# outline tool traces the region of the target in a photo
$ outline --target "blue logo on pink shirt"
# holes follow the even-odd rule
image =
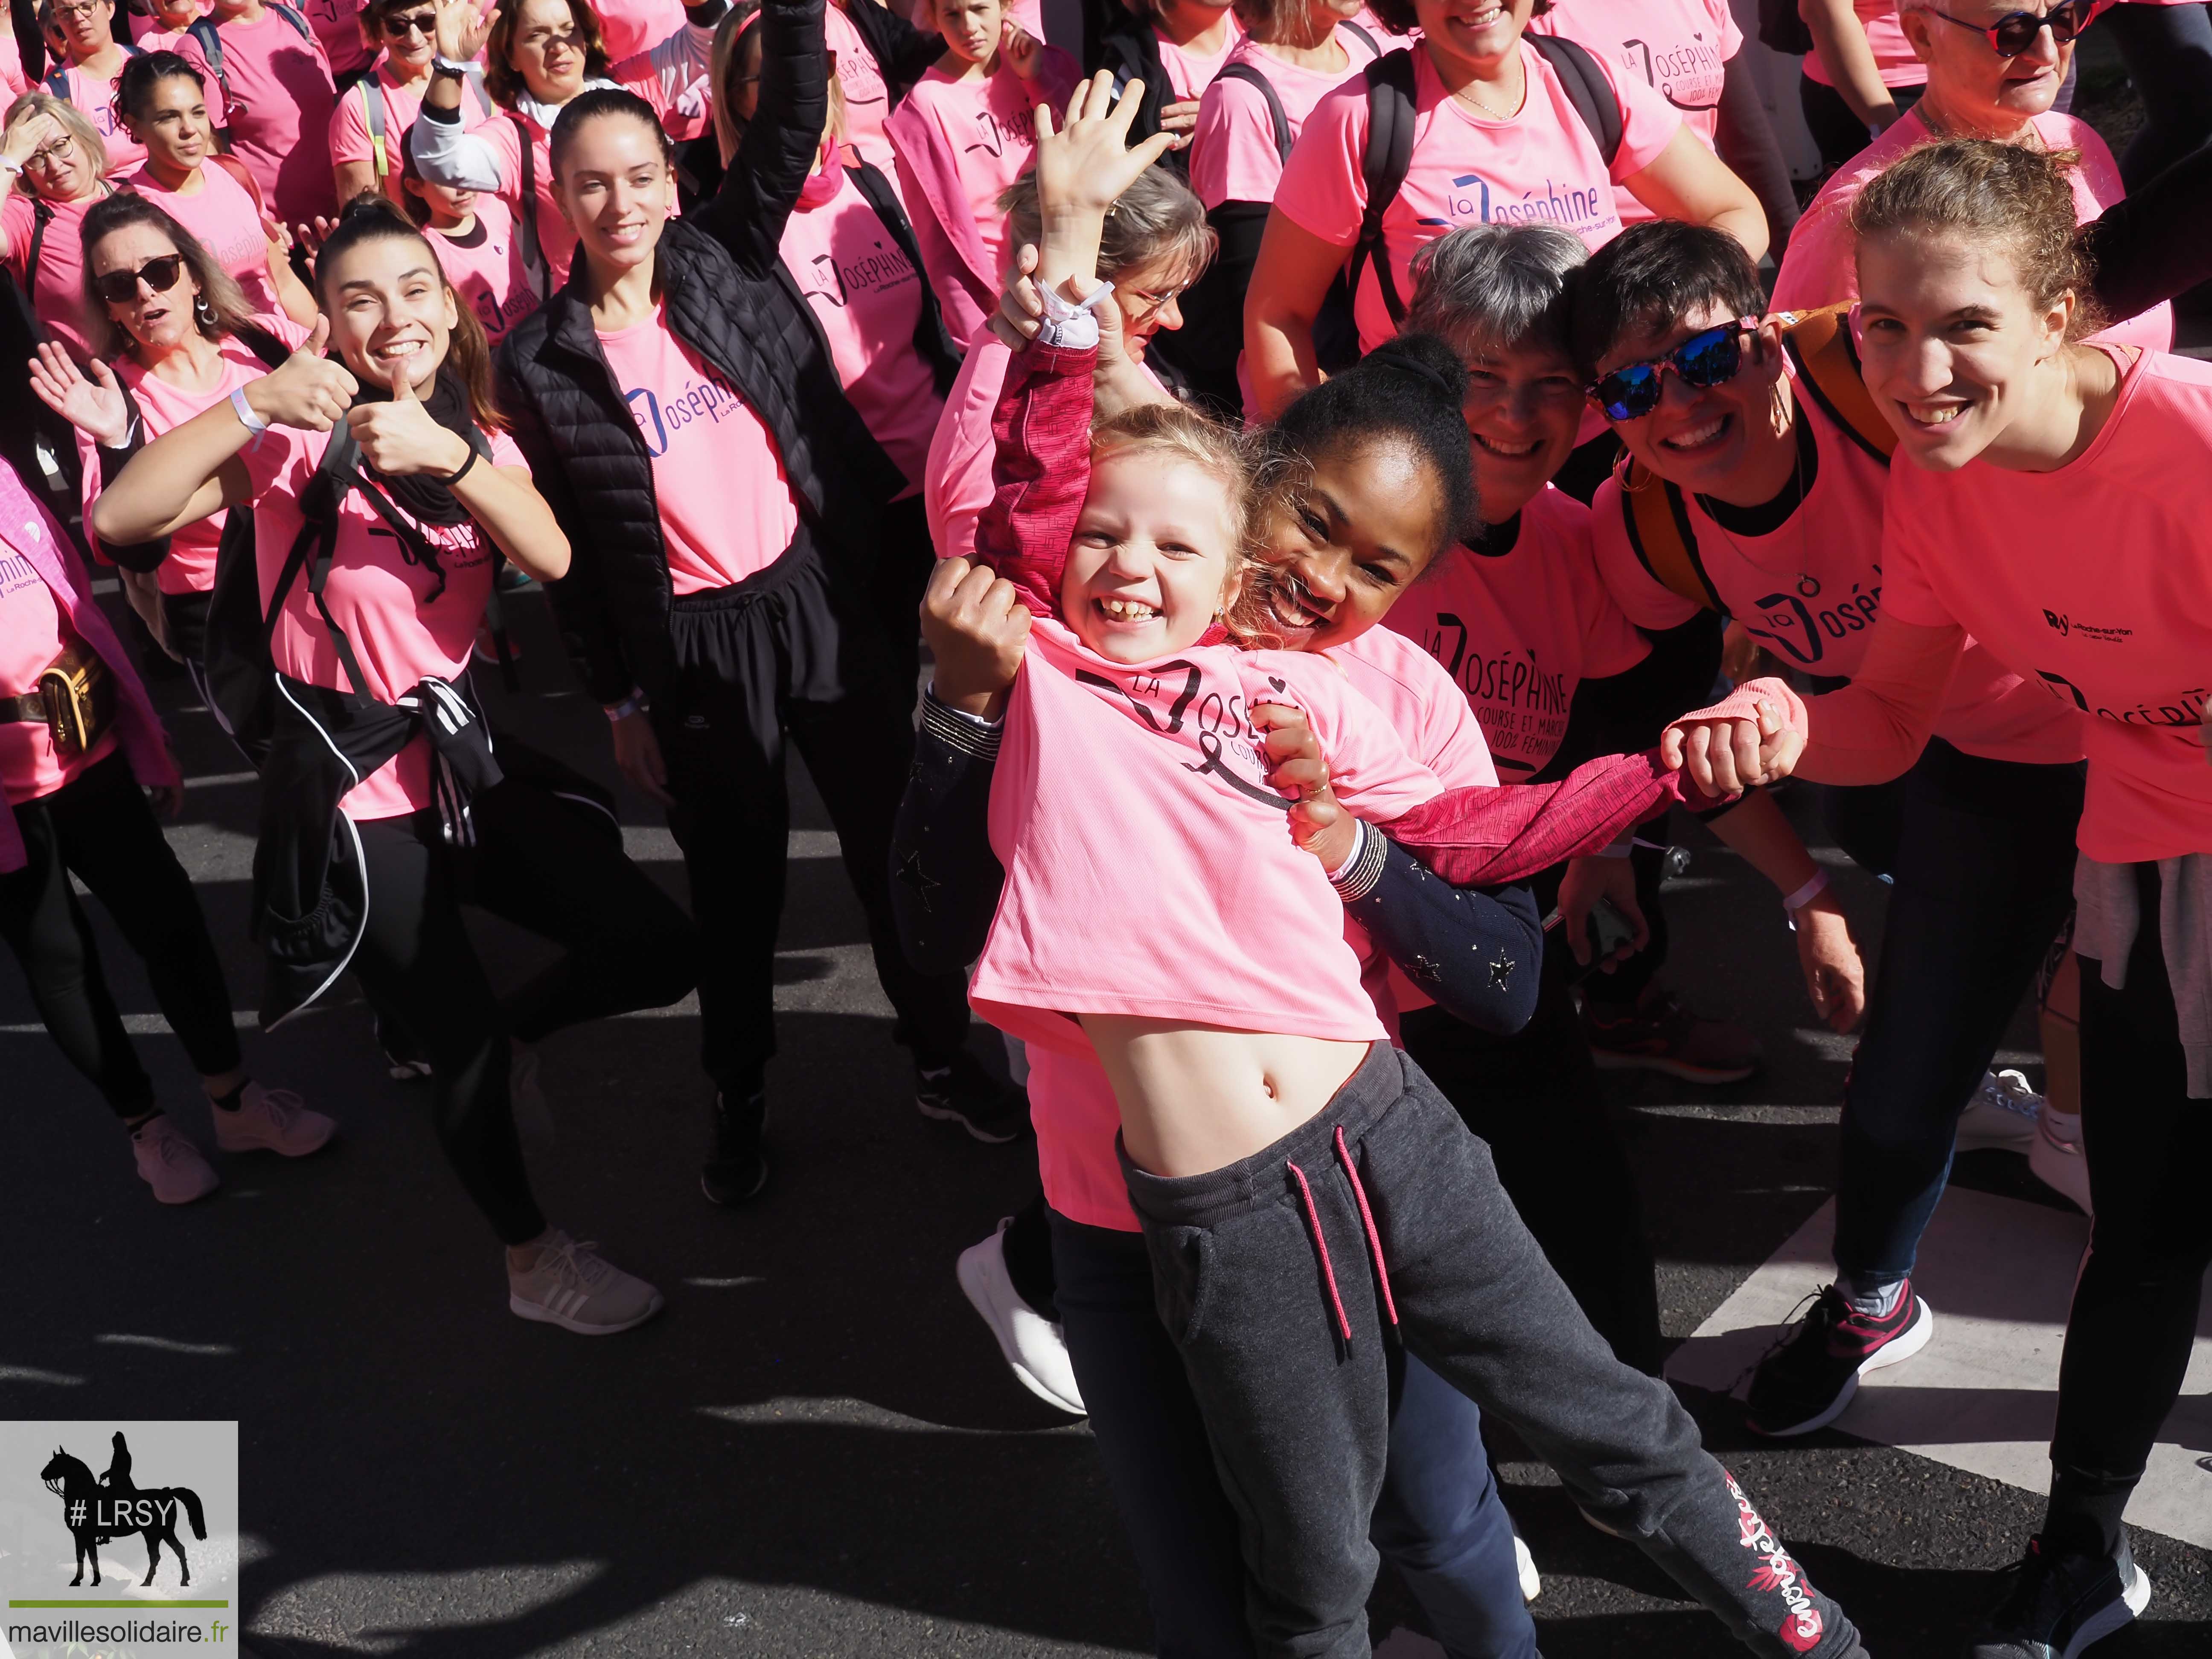
[[[675,396],[665,400],[650,388],[640,387],[629,391],[625,395],[651,458],[657,459],[665,455],[676,434],[703,419],[717,423],[742,401],[734,388],[718,374],[709,371],[708,380],[693,381]]]

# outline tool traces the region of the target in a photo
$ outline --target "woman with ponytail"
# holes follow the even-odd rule
[[[94,505],[94,531],[109,544],[145,543],[227,509],[251,513],[254,536],[239,554],[268,650],[258,696],[235,696],[251,659],[210,652],[209,667],[233,688],[232,729],[248,742],[246,714],[259,710],[264,812],[256,863],[256,931],[270,954],[264,1021],[276,1022],[312,1000],[349,964],[380,1011],[396,1017],[433,1066],[436,1125],[447,1159],[506,1248],[512,1311],[587,1335],[629,1329],[659,1310],[659,1293],[547,1223],[532,1194],[510,1109],[510,1069],[530,1077],[529,1045],[566,1024],[675,1000],[692,986],[692,934],[672,903],[623,855],[611,825],[520,774],[508,746],[493,747],[470,688],[469,661],[500,555],[543,580],[567,570],[569,548],[494,409],[484,337],[419,231],[381,198],[352,204],[319,252],[314,275],[329,319],[283,365],[147,445]],[[495,996],[459,920],[465,900],[563,944],[568,953],[506,999]],[[217,576],[219,605],[232,568],[228,555]]]

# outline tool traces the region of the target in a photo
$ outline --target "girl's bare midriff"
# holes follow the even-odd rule
[[[1369,1043],[1228,1030],[1158,1018],[1092,1014],[1079,1017],[1120,1103],[1124,1143],[1131,1160],[1148,1173],[1172,1178],[1207,1173],[1239,1161],[1267,1146],[1319,1113],[1367,1055]]]

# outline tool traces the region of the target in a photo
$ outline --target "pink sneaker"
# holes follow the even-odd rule
[[[227,1153],[269,1149],[288,1158],[302,1157],[320,1149],[331,1137],[337,1127],[334,1119],[307,1108],[299,1095],[288,1090],[269,1090],[251,1080],[244,1085],[242,1102],[235,1110],[211,1108],[217,1147]]]
[[[213,1192],[219,1184],[218,1178],[197,1146],[164,1115],[157,1115],[131,1134],[138,1175],[150,1185],[158,1201],[173,1205],[189,1204]]]

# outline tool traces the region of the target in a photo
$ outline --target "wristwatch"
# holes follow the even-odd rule
[[[447,58],[441,54],[434,54],[432,60],[433,73],[456,78],[465,78],[471,70],[469,64]]]

